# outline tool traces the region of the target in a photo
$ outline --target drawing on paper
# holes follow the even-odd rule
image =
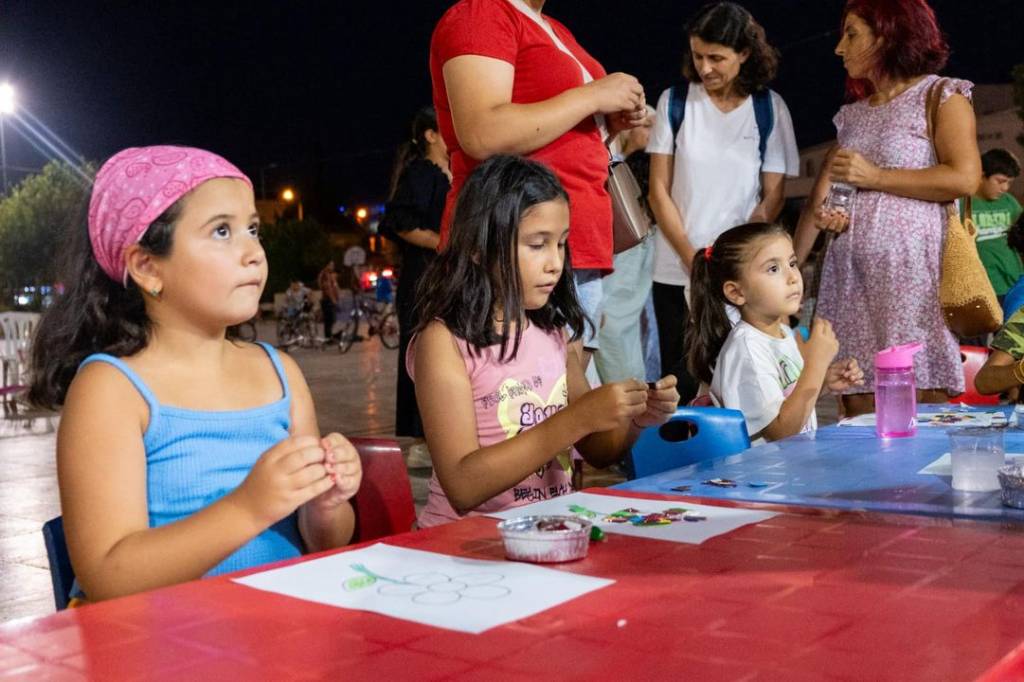
[[[568,507],[570,512],[580,517],[607,523],[624,524],[628,523],[634,526],[661,526],[670,525],[679,521],[696,522],[708,520],[706,516],[695,511],[679,507],[671,507],[659,512],[644,513],[634,508],[626,508],[607,514],[600,513],[579,505],[573,504]]]
[[[470,573],[452,576],[438,572],[429,572],[409,574],[399,579],[391,578],[375,573],[362,564],[351,564],[350,567],[361,574],[348,579],[343,584],[343,589],[349,593],[377,585],[377,594],[384,596],[405,597],[415,604],[422,605],[444,605],[455,604],[463,599],[484,600],[495,600],[511,595],[511,590],[501,583],[506,576],[498,573]]]

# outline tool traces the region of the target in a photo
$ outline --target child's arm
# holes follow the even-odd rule
[[[838,342],[829,322],[821,318],[814,318],[810,338],[801,347],[803,354],[804,366],[793,391],[783,402],[778,415],[758,435],[763,435],[767,440],[774,441],[800,433],[814,409],[818,397],[821,392],[831,361],[838,351]]]
[[[1011,354],[994,348],[984,364],[975,377],[975,386],[979,393],[987,395],[996,394],[1021,386],[1021,380],[1017,377],[1024,376],[1024,370]]]
[[[579,402],[584,406],[576,409],[572,404],[539,424],[507,440],[485,447],[479,445],[471,384],[462,358],[448,329],[442,323],[434,322],[418,335],[415,346],[415,381],[417,400],[436,474],[451,505],[458,511],[470,510],[511,488],[548,462],[559,452],[566,450],[592,432],[612,429],[643,413],[646,399],[646,386],[638,381],[609,385],[590,393]]]
[[[675,412],[678,406],[679,395],[676,389],[676,377],[669,375],[656,382],[656,388],[648,390],[645,384],[642,390],[646,391],[646,410],[641,414],[628,420],[624,420],[611,429],[590,433],[574,445],[588,463],[599,468],[608,466],[620,460],[637,439],[641,430],[649,426],[665,423]],[[594,391],[587,380],[580,361],[581,346],[578,342],[570,345],[567,357],[567,377],[570,408],[581,410],[589,408],[585,400],[580,400]]]
[[[323,452],[316,438],[288,438],[266,452],[240,487],[185,519],[155,528],[149,527],[146,481],[146,456],[142,440],[148,421],[148,406],[119,371],[102,363],[86,366],[71,384],[59,427],[57,455],[60,494],[69,551],[80,584],[90,600],[100,600],[197,579],[272,524],[334,484],[323,472]]]
[[[325,464],[328,471],[335,479],[335,487],[301,506],[298,511],[299,530],[308,551],[313,552],[344,546],[350,542],[355,528],[355,515],[349,500],[357,492],[361,479],[361,464],[357,451],[341,434],[331,433],[320,441],[325,449]],[[292,419],[291,434],[295,436],[309,436],[319,439],[320,435],[313,399],[300,368],[290,356],[280,354],[292,394],[291,415]]]

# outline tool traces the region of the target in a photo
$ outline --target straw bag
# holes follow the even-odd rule
[[[624,162],[610,164],[606,188],[611,199],[613,214],[613,253],[618,254],[635,246],[647,238],[650,232],[651,220],[645,208],[639,185],[629,165]]]
[[[946,234],[942,254],[939,299],[947,326],[953,333],[962,338],[981,336],[998,330],[1003,323],[1003,314],[990,280],[978,254],[976,243],[977,231],[971,217],[971,196],[965,198],[964,220],[962,222],[954,202],[946,205]],[[935,121],[940,101],[943,79],[938,79],[930,89],[927,98],[927,113],[928,133],[934,146]]]

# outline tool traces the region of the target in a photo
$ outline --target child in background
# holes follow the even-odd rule
[[[977,243],[978,252],[996,294],[1000,301],[1024,273],[1021,256],[1008,242],[1008,231],[1022,213],[1021,206],[1009,191],[1011,185],[1020,173],[1020,164],[1013,154],[1003,149],[992,149],[981,155],[983,179],[972,199],[972,218],[978,230]]]
[[[443,524],[468,513],[489,513],[572,492],[570,450],[574,446],[588,462],[600,468],[619,461],[644,427],[665,423],[674,412],[678,401],[674,377],[665,377],[651,387],[635,378],[590,390],[583,373],[578,342],[585,322],[571,276],[566,245],[570,223],[568,197],[553,173],[545,165],[517,157],[495,156],[475,169],[460,193],[447,246],[429,266],[420,289],[419,325],[406,363],[412,376],[434,469],[427,503],[418,520],[421,527]]]
[[[360,461],[351,443],[336,433],[321,439],[310,393],[297,364],[268,346],[227,340],[226,329],[254,316],[268,274],[250,180],[229,162],[207,151],[185,147],[157,146],[122,150],[106,162],[96,176],[89,207],[88,230],[76,230],[68,256],[67,291],[43,317],[33,348],[33,383],[29,397],[38,405],[64,408],[57,440],[58,477],[67,544],[78,581],[74,596],[107,599],[344,545],[352,536],[355,515],[349,502],[361,482]]]
[[[815,318],[808,341],[799,348],[792,330],[785,322],[800,309],[803,286],[791,238],[782,226],[766,223],[751,223],[732,228],[718,237],[712,246],[697,252],[692,268],[694,329],[688,355],[690,372],[709,385],[712,397],[718,405],[743,411],[750,437],[755,441],[776,440],[817,428],[815,405],[823,385],[834,391],[863,383],[863,373],[854,359],[831,363],[840,346],[829,324],[825,319]],[[734,327],[727,316],[727,305],[739,310],[741,319]]]

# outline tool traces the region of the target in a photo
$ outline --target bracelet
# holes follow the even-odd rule
[[[1013,374],[1016,381],[1020,384],[1024,385],[1024,357],[1023,357],[1014,364],[1013,369]]]

